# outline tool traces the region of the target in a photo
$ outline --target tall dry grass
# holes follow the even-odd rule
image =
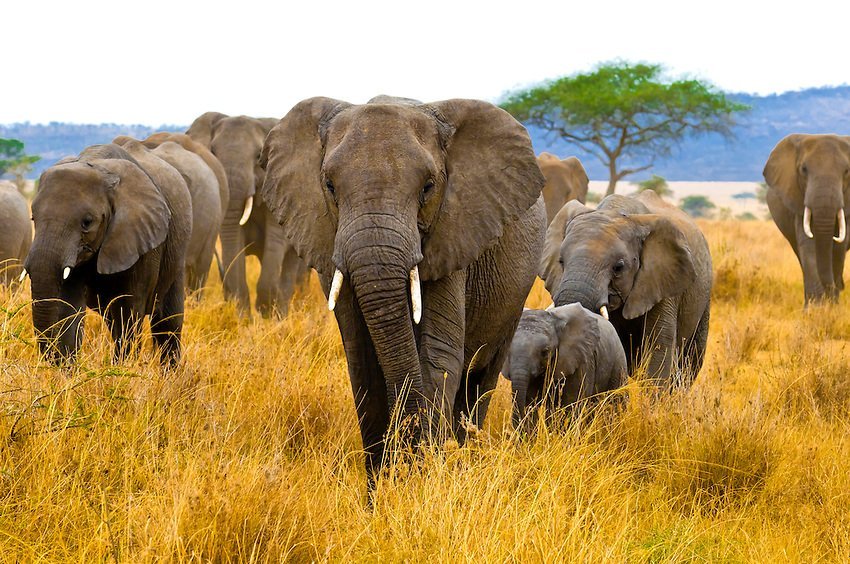
[[[802,310],[802,279],[794,257],[771,223],[710,222],[702,224],[710,241],[717,276],[707,362],[693,388],[657,399],[633,382],[628,405],[619,417],[601,417],[588,424],[542,429],[534,442],[516,443],[510,438],[508,385],[500,381],[485,428],[465,446],[428,447],[413,463],[399,464],[379,482],[371,511],[365,504],[365,478],[356,419],[339,335],[315,281],[297,298],[286,321],[240,320],[215,282],[201,301],[187,307],[184,362],[174,373],[162,375],[149,341],[140,356],[119,367],[110,365],[111,345],[99,317],[89,314],[79,365],[61,370],[39,362],[31,328],[28,289],[0,291],[0,561],[405,561],[742,561],[843,561],[850,553],[850,379],[847,344],[850,326],[846,293],[838,307]],[[538,283],[528,301],[531,306],[546,306],[546,292]]]

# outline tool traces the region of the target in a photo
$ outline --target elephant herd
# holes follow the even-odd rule
[[[184,133],[157,133],[142,141],[121,137],[61,161],[43,173],[31,210],[36,233],[29,249],[29,222],[15,223],[4,215],[26,214],[26,207],[0,191],[1,213],[18,238],[0,242],[5,257],[22,259],[32,287],[33,321],[42,353],[56,362],[72,358],[79,347],[85,307],[101,312],[114,338],[116,360],[126,356],[145,315],[165,366],[179,362],[185,291],[198,298],[215,255],[226,297],[250,313],[244,254],[255,254],[262,263],[255,306],[263,315],[284,314],[295,286],[314,268],[341,332],[360,427],[370,487],[382,464],[392,419],[405,440],[451,435],[462,443],[470,429],[482,424],[500,372],[510,380],[514,394],[513,422],[519,427],[534,421],[537,405],[564,406],[590,401],[625,384],[627,375],[642,367],[659,388],[690,384],[703,365],[709,324],[712,264],[705,236],[688,216],[649,191],[633,197],[608,196],[594,210],[584,205],[589,179],[577,159],[534,154],[526,129],[506,112],[485,101],[454,99],[426,104],[411,99],[380,96],[360,106],[320,96],[299,102],[280,121],[206,112]],[[770,209],[801,261],[806,279],[806,300],[837,297],[847,243],[844,204],[850,159],[847,138],[793,136],[777,145],[765,169]],[[538,274],[555,302],[549,310],[524,310],[523,305]],[[819,194],[831,181],[843,187],[829,197]],[[820,167],[843,165],[834,179]],[[829,155],[808,147],[828,145]]]

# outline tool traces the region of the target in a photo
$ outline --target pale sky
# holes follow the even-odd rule
[[[792,2],[739,0],[735,1],[590,0],[561,2],[433,0],[384,2],[321,0],[267,2],[240,0],[200,2],[169,0],[42,2],[27,0],[2,3],[0,28],[3,50],[0,90],[0,123],[65,121],[78,123],[187,124],[204,111],[280,117],[301,99],[321,94],[359,104],[380,93],[431,101],[460,97],[497,101],[506,90],[589,69],[598,62],[616,59],[662,63],[675,76],[700,77],[727,91],[765,94],[811,87],[850,84],[850,0]]]

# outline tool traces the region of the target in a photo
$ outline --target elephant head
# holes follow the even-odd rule
[[[554,217],[565,203],[571,200],[578,200],[581,204],[585,202],[589,184],[589,179],[585,170],[578,158],[572,157],[561,159],[554,155],[544,152],[537,157],[538,164],[546,180],[543,190],[543,195],[546,206],[547,222],[551,223]]]
[[[127,158],[96,158],[76,160],[53,166],[41,175],[39,189],[32,205],[35,235],[31,250],[26,260],[26,269],[32,280],[33,319],[41,351],[55,360],[74,355],[80,343],[82,317],[86,303],[86,284],[93,277],[118,273],[129,269],[144,254],[162,244],[166,239],[171,215],[164,196],[148,175],[119,148],[112,145],[92,148],[93,156],[123,155]]]
[[[213,135],[213,129],[217,122],[224,118],[228,117],[225,113],[212,112],[206,112],[194,120],[185,133],[195,141],[208,148],[210,148]]]
[[[221,163],[227,175],[231,205],[241,206],[242,215],[239,221],[240,225],[244,224],[250,215],[256,190],[262,185],[265,173],[259,165],[259,158],[266,135],[271,125],[270,120],[265,123],[260,120],[244,116],[223,117],[216,121],[213,129],[210,150]]]
[[[672,220],[659,214],[647,213],[629,214],[610,209],[592,210],[573,200],[565,205],[549,226],[543,255],[541,259],[541,275],[556,305],[579,303],[588,310],[601,313],[607,319],[609,312],[620,310],[623,318],[632,319],[644,315],[663,299],[681,295],[696,279],[696,270],[685,235]]]
[[[566,405],[592,395],[593,385],[589,379],[593,377],[594,364],[594,353],[601,338],[597,322],[593,315],[576,303],[544,310],[525,310],[514,335],[502,372],[506,379],[510,380],[514,397],[512,421],[515,428],[520,428],[527,414],[527,410],[534,408],[533,402],[547,396],[559,399],[557,405]],[[553,378],[547,380],[547,374],[552,374]]]
[[[814,240],[817,268],[817,274],[828,298],[837,300],[837,289],[833,267],[834,253],[835,248],[847,249],[846,214],[845,205],[850,194],[850,136],[792,134],[780,141],[772,151],[764,168],[763,175],[770,189],[776,192],[784,205],[794,216],[806,238]]]
[[[338,300],[348,300],[346,310],[363,317],[386,383],[391,410],[404,381],[409,377],[415,391],[421,391],[421,373],[414,326],[422,312],[420,280],[435,281],[470,265],[502,234],[503,226],[536,203],[543,182],[525,129],[506,112],[486,102],[456,99],[429,104],[393,103],[351,104],[327,98],[313,98],[298,103],[269,134],[262,152],[267,174],[261,194],[300,256],[328,282],[333,277],[328,302],[332,309]],[[408,413],[417,407],[419,399],[413,392],[404,407]],[[336,313],[340,325],[352,322]]]

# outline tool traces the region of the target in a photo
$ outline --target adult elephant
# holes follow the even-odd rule
[[[184,261],[191,230],[191,200],[184,181],[157,183],[155,176],[119,146],[111,144],[90,146],[77,157],[64,159],[41,174],[38,192],[32,206],[35,236],[25,264],[32,281],[33,319],[40,350],[54,362],[74,357],[81,343],[83,318],[86,305],[102,314],[115,340],[115,357],[118,361],[128,353],[144,317],[150,315],[153,338],[160,350],[162,364],[175,364],[179,359],[184,306]]]
[[[210,150],[220,161],[226,173],[230,194],[220,234],[222,246],[222,261],[225,273],[223,283],[225,297],[236,301],[241,311],[250,311],[250,301],[245,268],[245,254],[256,255],[262,265],[257,287],[256,309],[264,316],[285,315],[295,287],[306,276],[306,269],[290,244],[285,239],[281,228],[262,203],[254,200],[255,191],[262,185],[265,172],[259,165],[258,159],[267,133],[278,120],[240,116],[232,117],[208,111],[194,122],[186,134],[193,138],[202,139],[210,130]]]
[[[589,179],[585,170],[578,158],[572,157],[561,159],[551,153],[543,152],[537,157],[538,165],[545,178],[546,182],[542,191],[547,213],[547,220],[549,224],[566,202],[574,199],[585,204],[589,183]]]
[[[575,303],[609,318],[619,335],[628,359],[630,373],[646,360],[648,376],[659,385],[690,384],[703,365],[709,325],[712,267],[710,253],[705,237],[689,216],[661,199],[655,192],[645,191],[636,196],[608,196],[593,210],[576,201],[568,202],[549,225],[539,271],[556,306]]]
[[[766,200],[774,222],[790,244],[801,265],[804,282],[804,303],[826,300],[836,303],[840,291],[844,289],[843,274],[845,258],[850,242],[847,236],[847,211],[845,205],[850,194],[850,136],[792,134],[781,140],[772,151],[764,168],[763,174],[768,186]]]
[[[8,285],[17,280],[21,272],[23,262],[29,251],[32,239],[32,229],[29,209],[26,201],[14,185],[0,183],[0,282]]]
[[[304,100],[295,106],[268,135],[262,155],[268,171],[261,193],[301,257],[317,270],[342,335],[366,459],[369,487],[382,461],[386,436],[394,410],[401,422],[427,408],[431,428],[446,422],[462,443],[465,436],[463,421],[481,425],[511,338],[534,278],[545,227],[545,212],[540,192],[543,181],[525,128],[504,111],[486,102],[456,99],[427,104],[383,98],[360,106],[322,97]]]
[[[189,291],[198,293],[203,289],[213,257],[215,246],[223,215],[221,205],[219,185],[214,173],[201,157],[173,142],[165,142],[150,150],[141,142],[125,136],[119,136],[112,141],[122,147],[142,165],[160,186],[163,182],[178,183],[182,180],[189,192],[192,204],[192,229],[186,256],[185,275],[186,285]]]

